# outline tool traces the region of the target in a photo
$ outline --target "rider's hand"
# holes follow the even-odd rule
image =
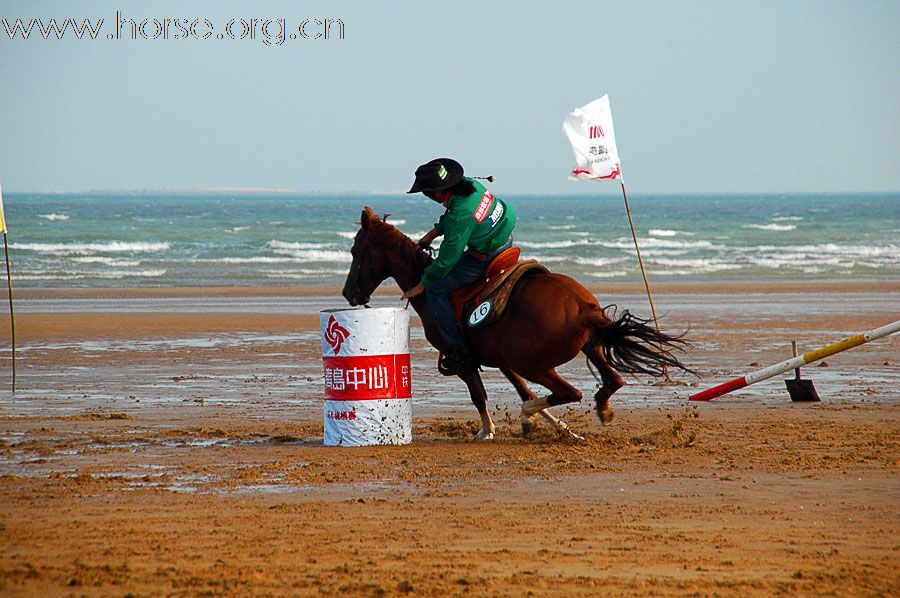
[[[403,294],[402,299],[410,299],[419,295],[423,293],[426,290],[421,282],[414,287],[408,291]]]

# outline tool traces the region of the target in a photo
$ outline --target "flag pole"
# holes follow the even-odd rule
[[[12,289],[7,232],[4,230],[3,234],[5,258],[8,286],[8,294],[10,314],[11,330],[11,341],[12,345],[11,349],[12,357],[12,392],[14,393],[16,389],[16,339]]]
[[[657,332],[660,332],[657,314],[655,308],[649,283],[639,247],[634,225],[628,201],[624,179],[620,175],[620,182],[623,193],[623,197],[635,247],[648,298]],[[663,372],[666,382],[671,382],[667,365],[663,363]]]

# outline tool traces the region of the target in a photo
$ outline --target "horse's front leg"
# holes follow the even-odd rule
[[[479,373],[476,369],[471,372],[464,374],[460,374],[459,376],[467,386],[470,394],[470,398],[478,411],[482,421],[482,428],[476,435],[477,440],[492,440],[495,435],[495,426],[487,409],[486,404],[487,394]]]

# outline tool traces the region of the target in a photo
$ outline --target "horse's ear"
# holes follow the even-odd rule
[[[364,229],[368,228],[374,224],[380,224],[381,221],[379,220],[378,216],[373,209],[368,206],[363,208],[363,212],[359,219],[359,223],[361,224]]]
[[[363,229],[369,228],[369,225],[377,221],[378,217],[376,213],[369,206],[365,206],[361,214],[360,222]]]

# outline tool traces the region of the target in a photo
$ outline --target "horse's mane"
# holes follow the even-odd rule
[[[370,232],[374,237],[378,244],[398,256],[405,262],[411,264],[421,264],[425,267],[433,261],[430,254],[420,247],[408,236],[387,221],[386,218],[369,222]]]

